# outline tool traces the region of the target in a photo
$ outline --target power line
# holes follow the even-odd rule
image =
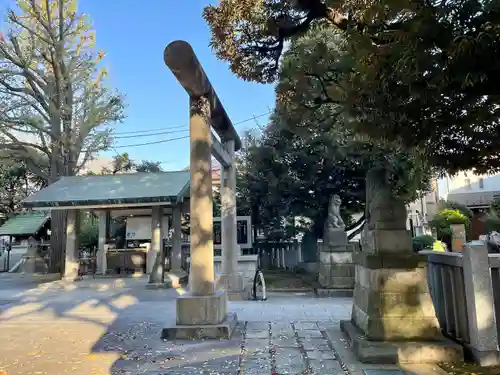
[[[137,147],[149,145],[164,143],[179,140],[189,138],[189,134],[188,136],[184,136],[175,138],[171,138],[163,140],[148,142],[136,144],[131,144],[118,146],[114,146],[114,148],[120,148]]]
[[[177,126],[173,126],[160,128],[156,128],[141,130],[135,131],[121,132],[111,133],[114,135],[136,134],[145,133],[155,131],[160,131],[172,129],[186,128],[189,126],[185,125],[179,125]]]
[[[116,154],[120,156],[119,152],[115,150],[118,148],[124,148],[137,147],[151,145],[169,142],[189,138],[189,134],[188,136],[184,136],[175,138],[171,138],[162,140],[149,142],[134,144],[123,145],[117,146],[109,146]],[[81,151],[81,152],[85,152],[89,150],[87,149],[86,149]]]
[[[124,132],[120,132],[112,133],[112,135],[118,135],[119,137],[115,137],[117,138],[121,138],[120,136],[123,135],[130,134],[135,134],[148,133],[156,131],[162,131],[176,129],[184,129],[188,128],[188,125],[178,125],[176,126],[172,126],[159,128],[155,128],[142,130]],[[233,123],[233,126],[239,125],[253,120],[259,118],[263,117],[273,112],[269,109],[267,112],[236,122]]]
[[[187,129],[183,130],[168,131],[160,132],[144,134],[127,135],[123,136],[114,136],[111,138],[116,139],[125,139],[132,138],[145,137],[161,135],[176,133],[184,133],[190,131]]]
[[[113,146],[110,147],[119,155],[119,153],[115,150],[118,148],[125,148],[138,147],[152,145],[165,143],[183,139],[189,138],[189,135],[181,136],[182,137],[171,138],[155,141],[141,143]],[[253,116],[244,120],[232,124],[236,125],[248,122],[256,119],[257,118],[262,117],[269,114],[271,112],[267,112],[257,116]],[[139,135],[132,137],[116,137],[119,138],[132,138],[139,137]],[[168,135],[169,132],[161,132]],[[156,135],[155,133],[150,135]],[[181,131],[176,131],[179,132]]]

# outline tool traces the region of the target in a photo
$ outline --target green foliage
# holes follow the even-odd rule
[[[499,126],[497,108],[500,103],[499,90],[494,84],[500,76],[499,64],[500,32],[498,25],[498,2],[469,0],[465,1],[452,0],[444,2],[415,2],[411,1],[393,2],[388,6],[388,12],[382,12],[375,16],[379,25],[386,25],[398,18],[393,27],[376,26],[377,34],[370,32],[366,35],[352,33],[347,38],[350,53],[356,62],[346,94],[351,104],[349,111],[356,119],[356,129],[377,139],[387,139],[400,142],[406,147],[418,147],[424,152],[430,163],[451,172],[472,169],[481,173],[499,171],[500,163],[496,157]],[[360,40],[368,38],[376,43],[371,45],[363,44]]]
[[[500,215],[500,198],[498,197],[493,200],[493,201],[490,205],[490,210],[492,210],[498,215]]]
[[[253,217],[252,221],[270,237],[288,236],[299,228],[306,230],[310,228],[291,219],[296,216],[308,218],[318,236],[322,235],[323,225],[327,212],[328,200],[332,194],[338,194],[342,200],[342,214],[346,223],[350,223],[352,214],[364,211],[365,187],[365,177],[368,169],[382,163],[390,168],[395,195],[408,202],[414,200],[418,191],[427,191],[430,174],[417,159],[403,152],[394,155],[368,144],[351,138],[342,123],[334,120],[324,121],[321,130],[305,133],[298,130],[281,114],[285,112],[278,112],[259,138],[253,138],[242,151],[238,170],[238,206],[243,205]]]
[[[90,214],[86,213],[82,213],[80,227],[80,231],[78,240],[80,247],[84,247],[90,249],[98,246],[98,238],[99,234],[98,221],[95,217]]]
[[[437,238],[446,242],[450,242],[452,233],[451,230],[450,225],[455,224],[464,224],[467,232],[470,224],[470,219],[465,215],[457,209],[442,209],[436,214],[434,218],[430,223],[431,227],[433,227],[436,231]]]
[[[45,186],[45,181],[41,180],[26,167],[26,164],[21,161],[12,160],[10,161],[5,160],[0,162],[0,213],[7,217],[19,209],[19,204],[24,198]]]
[[[220,191],[218,188],[213,191],[213,215],[214,217],[218,217],[221,216],[221,198]]]
[[[342,105],[336,102],[321,106],[316,106],[317,98],[325,97],[325,88],[315,77],[334,64],[344,64],[342,69],[348,69],[335,40],[321,34],[310,34],[293,42],[284,57],[279,83],[276,90],[280,99],[270,122],[260,135],[247,134],[238,161],[238,207],[251,214],[253,223],[266,232],[267,236],[286,236],[303,227],[291,218],[298,216],[308,218],[316,234],[321,237],[329,199],[332,194],[338,194],[342,200],[342,214],[346,223],[350,222],[352,214],[364,211],[365,189],[365,175],[370,168],[381,166],[389,170],[389,182],[396,196],[408,203],[428,190],[432,171],[417,153],[407,152],[394,144],[388,145],[381,142],[374,142],[353,132],[349,124],[350,119],[342,114]]]
[[[435,242],[435,240],[432,236],[428,235],[420,235],[422,236],[417,236],[412,239],[413,249],[416,252],[427,249],[432,249]]]
[[[219,5],[206,8],[204,15],[214,31],[212,42],[219,57],[230,61],[232,70],[243,78],[266,82],[278,80],[277,91],[278,100],[275,114],[260,136],[249,135],[239,159],[239,195],[247,212],[251,212],[254,222],[270,236],[283,235],[295,215],[305,217],[313,223],[316,234],[321,235],[329,197],[333,194],[341,195],[342,202],[342,214],[348,222],[352,214],[364,211],[366,173],[370,168],[382,166],[390,172],[390,183],[397,198],[410,202],[429,189],[429,181],[434,172],[417,149],[406,150],[398,142],[374,141],[355,133],[358,116],[351,113],[349,78],[357,63],[346,43],[346,35],[341,35],[328,26],[310,22],[322,12],[317,8],[317,12],[294,38],[290,38],[294,33],[282,35],[276,33],[284,24],[274,23],[273,30],[269,30],[271,17],[293,13],[296,6],[288,2],[267,0],[262,2],[221,1]],[[265,34],[265,38],[286,38],[290,43],[279,70],[277,62],[283,45],[279,43],[270,48],[268,39],[256,48],[254,44]],[[300,18],[286,16],[281,21],[292,27]],[[308,4],[301,2],[299,13],[307,11]],[[239,33],[234,29],[245,29],[244,37]]]
[[[8,159],[14,157],[24,162],[31,171],[49,183],[55,182],[62,176],[75,175],[95,153],[107,149],[112,141],[110,124],[123,120],[123,99],[120,94],[112,91],[106,83],[107,72],[102,63],[105,53],[96,47],[96,38],[88,15],[78,11],[77,0],[55,0],[39,1],[17,0],[17,6],[7,11],[7,33],[0,39],[0,57],[2,61],[2,69],[0,73],[0,90],[2,94],[2,108],[0,140],[3,156]]]
[[[144,160],[138,163],[130,159],[129,153],[125,153],[114,156],[112,163],[112,168],[104,167],[101,170],[99,174],[103,175],[112,174],[134,172],[151,172],[153,173],[162,171],[161,162],[159,162]],[[88,175],[95,175],[95,172],[89,172]]]
[[[135,164],[135,168],[136,172],[161,172],[162,170],[161,166],[161,162],[157,162],[144,160],[139,163]]]
[[[450,172],[466,169],[474,169],[479,172],[500,171],[500,158],[496,157],[499,127],[498,108],[500,101],[500,31],[499,22],[500,6],[498,1],[457,0],[443,1],[399,1],[321,0],[299,1],[271,0],[254,1],[236,0],[221,0],[218,4],[205,7],[204,16],[212,31],[211,45],[219,58],[228,61],[233,72],[244,79],[261,82],[274,82],[280,79],[279,63],[285,46],[293,43],[305,34],[321,34],[325,28],[332,34],[341,32],[342,48],[349,62],[348,69],[341,69],[334,59],[315,78],[318,85],[324,86],[323,94],[303,104],[318,107],[340,102],[344,104],[343,113],[350,114],[352,127],[374,139],[393,142],[406,149],[419,149],[431,165]],[[304,55],[322,55],[325,46],[335,38],[329,36],[318,43],[317,50],[305,50]],[[314,89],[305,79],[304,84]]]
[[[127,152],[114,156],[112,163],[112,168],[103,167],[100,174],[112,174],[130,172],[134,169],[134,163],[130,158],[128,153]]]
[[[489,208],[485,218],[485,229],[486,233],[490,233],[494,231],[500,232],[500,199],[498,197],[494,199]]]
[[[473,218],[474,214],[468,207],[462,204],[457,202],[451,201],[440,200],[438,207],[438,211],[447,209],[450,210],[457,210],[468,219],[464,224],[465,224],[466,233],[467,237],[469,237],[471,228],[470,224]],[[449,237],[444,237],[447,238]]]
[[[486,233],[490,233],[494,231],[499,232],[500,232],[500,217],[497,211],[491,207],[490,208],[487,213],[485,220],[485,231]]]
[[[457,202],[441,200],[439,203],[439,209],[442,210],[444,209],[457,210],[459,211],[470,220],[472,220],[473,216],[474,216],[472,210],[471,210],[466,206],[462,204]]]
[[[446,220],[451,224],[467,224],[469,221],[468,217],[466,216],[461,212],[457,209],[444,209],[440,211],[439,211],[436,216],[438,216],[442,217]]]
[[[78,11],[77,0],[47,0],[43,1],[17,0],[14,8],[8,9],[4,30],[8,31],[0,36],[0,59],[2,63],[0,74],[1,107],[0,114],[0,159],[22,161],[30,171],[48,184],[54,183],[64,176],[75,176],[95,154],[108,149],[113,140],[111,136],[111,125],[124,120],[124,97],[107,85],[107,71],[102,65],[105,53],[96,47],[96,38],[89,15]],[[60,272],[66,227],[65,212],[52,212],[52,223],[50,272]]]

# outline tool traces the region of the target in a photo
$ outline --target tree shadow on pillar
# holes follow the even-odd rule
[[[374,335],[373,340],[405,341],[407,340],[416,341],[441,341],[442,335],[437,320],[432,313],[434,309],[426,282],[411,281],[411,278],[419,278],[415,274],[410,277],[406,275],[397,275],[401,273],[414,273],[409,269],[407,270],[394,270],[394,275],[389,279],[382,279],[379,287],[380,299],[379,311],[380,327],[379,333]]]
[[[191,141],[191,161],[190,165],[191,177],[191,184],[190,197],[191,201],[190,210],[191,263],[190,272],[190,286],[193,293],[198,294],[211,294],[214,290],[213,240],[213,199],[210,143],[205,141],[196,141]]]
[[[57,273],[64,274],[66,238],[66,232],[67,210],[51,210],[51,231],[50,244],[51,246],[49,256],[49,273]]]

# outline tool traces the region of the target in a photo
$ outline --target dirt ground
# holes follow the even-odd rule
[[[295,271],[275,270],[264,270],[264,276],[267,288],[272,289],[313,289],[316,285],[316,276],[312,274],[300,273],[296,273]]]
[[[441,364],[440,366],[451,375],[500,375],[500,366],[487,367],[483,367],[476,365],[468,363],[464,363],[460,364]]]

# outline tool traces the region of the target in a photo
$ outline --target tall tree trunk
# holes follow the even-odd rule
[[[66,226],[67,210],[51,210],[51,241],[49,265],[49,273],[60,273],[62,276],[64,272],[66,239]]]
[[[51,243],[49,257],[49,263],[48,267],[50,273],[57,273],[64,274],[66,239],[66,226],[67,212],[64,210],[51,210],[51,236],[50,241]],[[49,185],[58,181],[64,170],[63,166],[64,162],[62,159],[61,151],[56,142],[53,143],[53,151],[51,157],[51,171],[50,175],[51,179]]]

